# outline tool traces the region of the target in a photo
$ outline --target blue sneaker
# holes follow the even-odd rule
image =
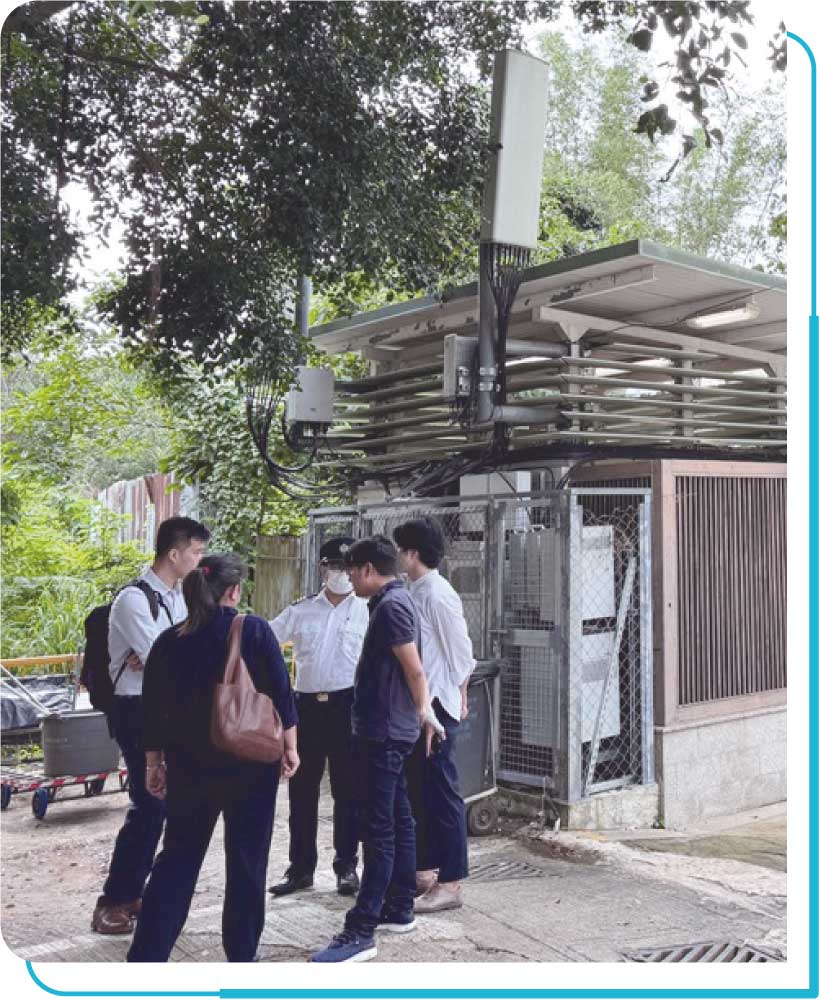
[[[393,933],[401,934],[410,932],[416,929],[417,923],[412,909],[409,913],[400,914],[393,912],[383,910],[379,918],[376,929],[378,931],[385,931]]]
[[[362,937],[353,931],[345,929],[334,937],[327,947],[311,956],[310,962],[330,963],[353,962],[364,962],[376,957],[377,953],[374,937]]]

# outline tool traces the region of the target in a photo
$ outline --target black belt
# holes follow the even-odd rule
[[[324,703],[350,697],[353,691],[352,687],[328,692],[313,692],[309,693],[301,692],[295,692],[296,699],[304,699]]]

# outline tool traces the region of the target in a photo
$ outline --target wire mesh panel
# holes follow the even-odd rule
[[[568,575],[567,625],[565,635],[567,709],[565,794],[569,801],[622,784],[652,781],[652,709],[649,508],[649,491],[577,490],[570,490],[567,532]]]
[[[502,656],[499,777],[542,788],[567,801],[632,782],[653,782],[650,492],[647,488],[560,489],[543,494],[479,500],[429,499],[313,513],[310,520],[309,571],[314,574],[320,545],[331,535],[388,535],[404,521],[426,516],[438,521],[446,540],[446,555],[439,569],[461,597],[476,658]]]
[[[440,526],[445,539],[445,555],[438,569],[460,596],[475,656],[479,659],[485,655],[487,633],[488,579],[487,562],[488,504],[425,500],[423,504],[415,505],[401,504],[365,508],[362,512],[360,529],[362,537],[374,534],[383,534],[392,539],[394,529],[404,522],[423,517],[430,517]]]
[[[498,503],[494,520],[497,575],[495,593],[497,635],[504,664],[501,677],[500,775],[507,780],[555,787],[560,758],[561,724],[560,716],[562,655],[560,626],[564,599],[563,580],[564,551],[560,506],[567,501],[558,494],[545,499],[522,498]]]
[[[313,511],[310,514],[305,564],[305,593],[316,593],[320,589],[319,568],[319,552],[323,544],[331,538],[341,536],[357,538],[361,536],[359,511],[354,508],[339,508]]]
[[[505,664],[502,676],[500,777],[545,788],[569,802],[621,784],[653,781],[652,751],[651,594],[648,490],[575,489],[497,502],[494,525],[497,551],[496,636]]]

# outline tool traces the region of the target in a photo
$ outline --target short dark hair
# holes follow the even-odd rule
[[[355,542],[348,551],[345,558],[346,566],[361,567],[368,563],[372,564],[377,573],[382,576],[396,576],[398,571],[398,555],[396,547],[388,537],[379,534]]]
[[[177,516],[162,521],[157,531],[155,551],[156,559],[166,555],[171,549],[185,547],[191,543],[194,539],[206,542],[210,539],[210,531],[205,525],[189,517]]]
[[[445,545],[443,533],[437,522],[430,517],[426,516],[421,518],[403,523],[394,529],[393,536],[398,547],[403,550],[416,550],[422,563],[430,569],[437,568],[443,558]]]

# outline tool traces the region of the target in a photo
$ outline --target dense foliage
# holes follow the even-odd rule
[[[707,149],[702,140],[669,175],[670,150],[661,144],[651,145],[629,127],[640,105],[639,86],[648,69],[646,55],[595,44],[574,48],[562,34],[547,33],[540,41],[541,53],[551,70],[541,217],[539,259],[549,260],[641,237],[728,262],[771,270],[785,270],[785,96],[783,79],[769,79],[761,89],[736,96],[728,92],[713,106],[713,120],[722,125],[727,137],[720,148]]]
[[[25,3],[10,15],[2,32],[4,333],[2,522],[5,656],[68,651],[76,645],[85,611],[136,571],[146,554],[116,541],[118,522],[92,499],[108,483],[166,469],[198,487],[202,516],[215,530],[214,545],[252,557],[257,532],[299,533],[305,510],[271,488],[248,434],[241,383],[250,362],[271,369],[284,387],[294,362],[306,349],[294,332],[292,289],[303,272],[314,279],[313,322],[474,277],[478,205],[487,154],[485,137],[490,56],[535,19],[553,21],[566,5],[545,3],[135,3]],[[575,3],[576,22],[593,37],[575,47],[555,33],[542,40],[551,86],[540,232],[541,260],[642,236],[748,265],[783,268],[784,235],[782,93],[775,86],[740,103],[723,87],[724,73],[746,43],[737,28],[749,19],[746,3]],[[115,221],[123,225],[126,268],[95,295],[106,329],[66,304],[83,243],[66,210],[65,187],[71,181],[84,184],[95,201],[90,227],[99,236]],[[656,34],[672,38],[679,108],[664,108],[654,81]],[[676,138],[671,118],[688,110],[696,112]],[[273,453],[283,463],[292,460],[277,434]],[[334,361],[345,374],[359,373],[352,358]]]
[[[481,185],[486,163],[487,81],[493,52],[518,42],[527,23],[557,19],[565,6],[558,2],[497,2],[135,3],[89,0],[83,3],[24,4],[5,23],[3,49],[4,282],[10,347],[27,340],[26,304],[52,305],[65,289],[76,244],[59,193],[72,178],[88,186],[96,201],[95,225],[102,230],[116,217],[125,225],[128,259],[123,280],[108,297],[107,310],[130,342],[145,344],[171,364],[183,356],[215,366],[252,357],[283,374],[301,351],[293,329],[291,292],[300,273],[310,274],[320,289],[350,303],[349,279],[404,294],[461,273],[474,248]],[[677,93],[707,145],[723,137],[711,119],[711,93],[720,87],[731,62],[748,44],[740,29],[751,21],[748,2],[578,3],[571,5],[578,24],[588,32],[617,31],[637,52],[650,49],[657,32],[673,40]],[[654,79],[646,78],[634,127],[651,138],[676,129]],[[692,150],[698,138],[686,131],[683,149]]]

